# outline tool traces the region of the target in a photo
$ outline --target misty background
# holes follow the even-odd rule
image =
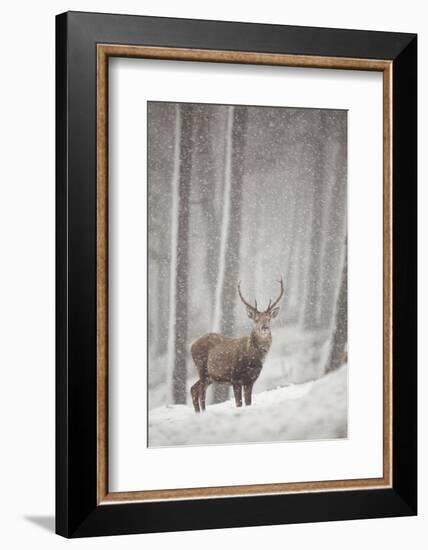
[[[250,335],[252,324],[237,293],[238,280],[247,300],[264,308],[279,292],[278,278],[284,277],[285,292],[279,316],[272,323],[273,342],[261,374],[254,387],[254,393],[315,380],[347,362],[347,111],[335,110],[148,102],[148,172],[149,320],[148,329],[149,363],[148,380],[150,409],[170,404],[190,403],[189,389],[198,377],[190,355],[190,343],[207,332],[218,332],[231,336]],[[207,403],[228,400],[230,387],[212,385],[208,390]]]

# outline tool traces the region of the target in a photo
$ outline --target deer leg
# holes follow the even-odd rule
[[[205,381],[201,381],[200,386],[200,403],[202,411],[205,411],[206,405],[206,393],[208,385],[209,384]]]
[[[252,401],[252,393],[253,383],[249,383],[251,384],[246,384],[244,387],[244,393],[245,405],[247,406],[251,405]]]
[[[242,405],[242,386],[239,384],[233,384],[233,390],[235,399],[236,407],[241,407]]]
[[[199,397],[201,382],[199,379],[191,388],[191,395],[194,408],[196,413],[200,412]]]

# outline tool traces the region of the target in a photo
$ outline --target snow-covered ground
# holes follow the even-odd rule
[[[204,413],[196,414],[190,405],[173,405],[155,408],[149,411],[149,443],[151,447],[210,444],[227,444],[234,443],[347,438],[347,365],[315,381],[281,387],[253,394],[253,405],[249,407],[236,408],[233,400],[215,405],[210,405]]]
[[[284,327],[272,329],[273,340],[272,347],[268,354],[259,378],[256,383],[254,391],[258,393],[284,386],[290,384],[298,384],[320,378],[323,374],[329,351],[329,331],[322,330],[304,331],[298,326],[288,325]],[[172,399],[170,392],[171,384],[166,367],[168,361],[166,355],[149,358],[149,408],[153,409],[171,403]],[[190,387],[197,381],[197,371],[189,353],[187,371],[187,394],[190,404]],[[242,335],[249,334],[250,324],[236,333]],[[209,387],[207,395],[208,404],[211,400],[212,387]]]

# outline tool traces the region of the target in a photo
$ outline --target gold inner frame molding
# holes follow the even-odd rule
[[[97,505],[113,503],[164,500],[180,500],[192,498],[214,498],[304,492],[385,488],[392,485],[392,240],[392,61],[381,60],[244,52],[102,44],[97,44],[97,174],[96,178],[97,200],[97,448]],[[109,492],[108,483],[108,61],[110,57],[122,57],[263,65],[372,71],[383,72],[383,477],[377,478],[264,484],[159,490],[143,490],[124,492]]]

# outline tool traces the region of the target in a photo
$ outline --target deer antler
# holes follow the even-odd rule
[[[257,302],[255,299],[255,307],[253,306],[245,300],[241,292],[241,288],[240,287],[241,282],[239,280],[238,285],[238,292],[241,300],[247,308],[251,309],[252,311],[256,313],[260,313],[257,308]]]
[[[283,280],[281,276],[281,280],[277,282],[279,282],[281,288],[279,296],[273,303],[271,303],[271,299],[269,300],[269,304],[266,310],[265,309],[265,313],[267,313],[273,310],[273,309],[279,302],[281,300],[284,293],[284,289]]]

